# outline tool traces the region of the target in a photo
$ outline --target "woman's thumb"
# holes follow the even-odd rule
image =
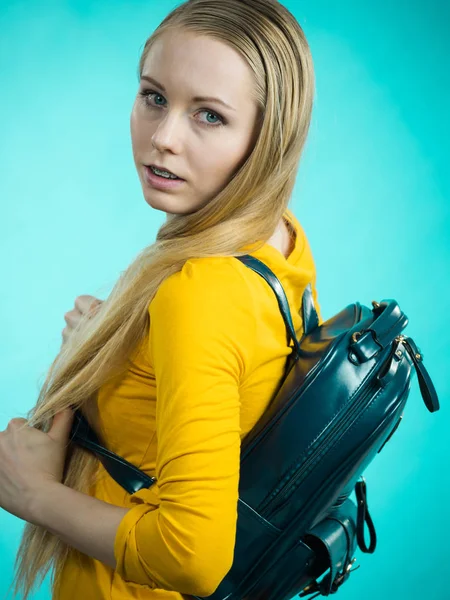
[[[65,441],[69,436],[71,429],[73,421],[74,416],[74,412],[72,408],[67,408],[59,412],[54,415],[52,424],[48,434],[54,441]]]

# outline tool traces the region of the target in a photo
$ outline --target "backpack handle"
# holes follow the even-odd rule
[[[353,332],[350,348],[351,352],[356,355],[360,362],[364,362],[370,359],[381,350],[390,345],[394,340],[408,324],[408,318],[399,307],[398,303],[392,299],[387,299],[379,303],[375,301],[372,302],[375,318],[368,328]]]

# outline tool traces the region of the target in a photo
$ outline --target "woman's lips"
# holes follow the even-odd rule
[[[144,166],[144,175],[147,183],[153,187],[160,190],[165,190],[176,189],[186,181],[183,179],[172,179],[164,178],[153,173],[149,166]]]
[[[164,167],[163,167],[153,163],[146,166],[151,167],[160,171],[165,171],[172,175],[173,175],[179,178],[179,179],[183,179],[175,173]]]

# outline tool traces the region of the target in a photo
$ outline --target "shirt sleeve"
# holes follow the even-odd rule
[[[217,257],[213,259],[190,259],[181,271],[172,275],[162,283],[150,305],[149,355],[155,371],[157,394],[156,414],[157,448],[156,469],[157,485],[133,494],[132,499],[137,505],[128,511],[119,526],[115,541],[116,570],[125,581],[150,588],[160,588],[190,595],[207,596],[213,593],[232,566],[236,531],[241,438],[239,386],[251,368],[256,328],[256,321],[251,291],[244,277],[232,263],[233,259]]]

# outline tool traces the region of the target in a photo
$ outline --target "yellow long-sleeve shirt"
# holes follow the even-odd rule
[[[162,282],[148,309],[151,317],[149,334],[133,357],[132,365],[124,375],[101,387],[97,401],[98,416],[104,443],[110,449],[158,480],[156,485],[130,495],[99,465],[102,476],[91,494],[106,502],[130,508],[119,525],[114,546],[116,570],[84,554],[81,564],[71,556],[65,565],[62,583],[53,600],[181,600],[193,595],[205,596],[213,593],[232,565],[236,528],[241,441],[256,423],[270,401],[283,373],[286,357],[291,351],[287,344],[286,328],[274,293],[262,277],[233,257],[189,259],[181,270]],[[312,282],[314,299],[322,323],[317,297],[315,264],[303,227],[289,209],[284,214],[296,231],[295,247],[287,259],[275,248],[267,244],[252,255],[264,262],[281,281],[288,299],[295,329],[299,338],[302,332],[301,299],[307,283]]]

